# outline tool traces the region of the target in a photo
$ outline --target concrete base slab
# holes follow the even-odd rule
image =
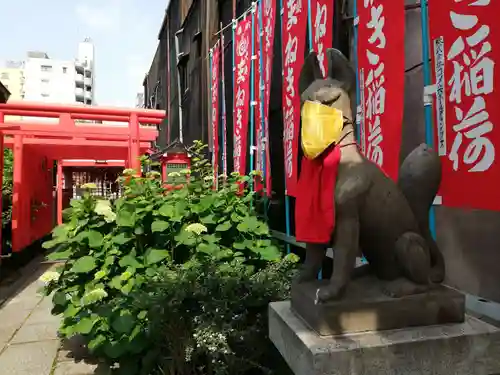
[[[270,303],[269,310],[269,336],[296,375],[491,375],[500,373],[500,329],[468,315],[463,323],[380,331],[347,334],[334,336],[320,336],[306,325],[292,310],[289,301]]]
[[[425,293],[409,295],[399,298],[393,298],[384,293],[383,290],[386,284],[373,276],[366,276],[351,281],[342,299],[325,303],[316,303],[316,293],[319,288],[328,284],[329,280],[324,280],[295,285],[292,287],[291,304],[293,310],[313,329],[320,335],[327,336],[349,333],[406,328],[414,326],[418,327],[438,324],[463,323],[465,314],[465,297],[462,293],[444,286],[439,286]]]

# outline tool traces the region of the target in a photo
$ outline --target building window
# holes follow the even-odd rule
[[[63,74],[66,74],[67,72],[67,67],[63,67],[62,70]]]
[[[91,105],[91,100],[86,100],[86,105]]]
[[[87,92],[91,92],[92,91],[92,87],[87,85],[86,84],[85,89]]]
[[[201,58],[202,56],[202,35],[201,31],[200,31],[196,33],[193,38],[193,41],[195,45],[196,54],[196,58]]]
[[[4,80],[8,80],[9,78],[9,73],[5,72],[1,73],[0,79]]]
[[[41,65],[41,71],[47,72],[51,72],[52,70],[52,66],[48,65]]]
[[[41,93],[41,96],[45,98],[49,97],[49,94],[47,93]]]
[[[86,70],[85,73],[85,77],[87,78],[91,78],[92,75],[90,70]]]
[[[189,86],[188,81],[189,81],[188,76],[188,65],[189,57],[186,55],[184,55],[179,62],[178,66],[180,85],[182,95],[183,94],[188,90]]]
[[[180,81],[181,85],[181,92],[183,93],[187,91],[188,87],[188,81],[187,76],[188,78],[187,71],[187,67],[183,65],[182,64],[179,68]]]

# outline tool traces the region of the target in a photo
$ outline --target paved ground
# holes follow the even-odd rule
[[[51,305],[51,298],[44,298],[37,292],[42,285],[38,278],[53,265],[43,263],[39,260],[35,260],[27,266],[6,285],[0,285],[0,340],[0,374],[13,375],[101,375],[110,373],[107,369],[94,363],[83,354],[81,347],[77,342],[61,344],[57,336],[57,331],[59,324],[59,318],[50,315]]]

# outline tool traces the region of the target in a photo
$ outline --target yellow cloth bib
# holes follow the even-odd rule
[[[314,159],[320,155],[331,145],[339,141],[343,127],[343,116],[342,111],[322,104],[317,102],[306,101],[303,106],[301,113],[302,123],[301,135],[303,154],[309,159]]]

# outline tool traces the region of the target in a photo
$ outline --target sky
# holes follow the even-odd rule
[[[168,0],[0,0],[2,2],[0,28],[0,59],[13,60],[25,59],[27,50],[45,51],[51,58],[62,60],[73,60],[77,54],[78,43],[87,37],[91,38],[95,46],[96,101],[98,105],[117,106],[134,106],[137,93],[142,91],[142,82],[149,69],[158,44],[158,34],[161,26]]]

